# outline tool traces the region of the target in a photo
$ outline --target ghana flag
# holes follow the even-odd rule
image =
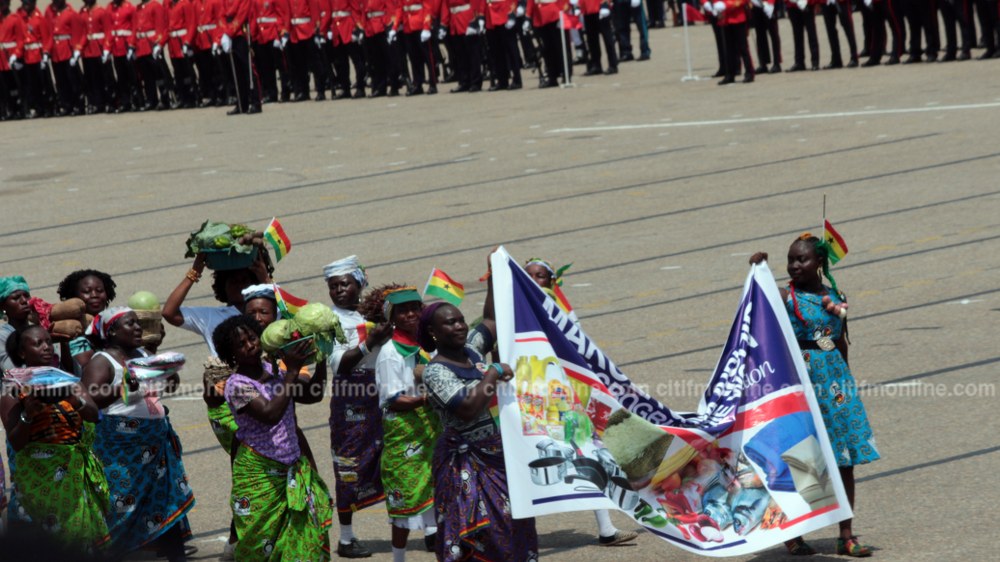
[[[281,318],[288,319],[294,318],[300,308],[308,304],[308,300],[293,296],[275,283],[274,288],[276,301]]]
[[[291,250],[291,242],[282,227],[280,223],[276,218],[273,218],[264,232],[264,239],[270,244],[274,251],[276,260],[280,262],[283,257]]]
[[[830,222],[824,219],[824,239],[831,249],[828,257],[831,265],[836,264],[849,252],[846,243],[838,232],[834,228]]]
[[[424,291],[425,296],[433,296],[446,301],[457,307],[461,303],[464,298],[464,286],[450,278],[446,273],[441,270],[434,268],[431,273]]]

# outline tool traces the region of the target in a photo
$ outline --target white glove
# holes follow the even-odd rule
[[[872,2],[872,0],[864,0],[864,3],[865,7],[870,8],[871,8]]]
[[[527,19],[523,22],[522,27],[522,31],[526,34],[530,32],[532,27],[531,22],[531,21]]]
[[[611,10],[606,6],[602,5],[599,10],[599,19],[605,19],[611,16]]]
[[[803,11],[806,9],[807,5],[807,1],[805,0],[797,0],[796,2],[796,6],[797,6],[799,10]]]
[[[43,54],[40,65],[42,69],[46,69],[50,60],[49,56],[47,53],[43,53]]]
[[[134,61],[135,57],[135,51],[134,47],[128,47],[126,58],[129,61]]]
[[[774,4],[764,3],[762,7],[765,14],[768,19],[773,19],[774,9]]]
[[[516,17],[523,17],[525,14],[525,9],[523,6],[519,5],[516,8],[515,13]]]
[[[224,53],[230,53],[232,48],[232,41],[228,34],[223,34],[220,39],[220,44],[221,48]]]
[[[512,15],[510,15],[504,25],[505,29],[509,30],[514,28],[516,24],[516,18]]]
[[[438,29],[438,37],[439,41],[441,41],[445,40],[448,34],[448,30],[447,28],[443,26],[439,26]]]
[[[280,39],[275,39],[272,44],[273,48],[278,49],[280,49],[282,46]]]
[[[107,63],[110,57],[110,52],[107,50],[103,50],[101,57],[101,60],[102,64]]]
[[[334,35],[332,30],[329,30],[327,33],[327,40],[331,42],[333,41]]]
[[[837,0],[827,0],[827,5],[831,6],[835,5]]]
[[[726,4],[720,0],[716,0],[713,5],[713,13],[716,17],[720,15],[726,10]]]
[[[321,47],[325,42],[325,39],[320,35],[315,35],[314,38],[314,42],[317,47]]]
[[[420,38],[420,42],[424,43],[430,40],[432,35],[431,31],[426,29],[421,31]]]
[[[289,41],[289,37],[287,35],[283,35],[280,39],[279,49],[284,50],[287,45]]]
[[[352,42],[359,45],[363,43],[364,37],[364,32],[359,29],[355,29],[352,33]]]
[[[76,66],[80,58],[81,54],[79,50],[74,50],[72,55],[69,61],[70,66]]]
[[[194,56],[194,53],[190,46],[186,44],[182,44],[182,53],[184,57],[189,58]]]
[[[475,21],[477,24],[477,30],[480,35],[484,35],[486,31],[485,21],[484,17],[480,16]]]
[[[17,62],[17,56],[12,54],[9,58],[9,65],[10,67],[14,67]]]
[[[218,43],[213,43],[211,49],[211,53],[214,57],[219,55],[221,51],[220,47]]]
[[[391,44],[395,42],[397,37],[397,33],[393,28],[392,30],[391,27],[387,33],[387,43]]]
[[[762,7],[761,2],[761,0],[751,0],[751,4],[755,7],[760,8]]]
[[[155,59],[159,59],[161,54],[162,54],[162,47],[158,44],[153,46],[152,53],[152,57]]]
[[[570,0],[569,2],[571,6],[575,7],[579,5],[579,0]]]
[[[637,8],[641,6],[641,4],[642,0],[631,0],[630,3],[631,8]]]

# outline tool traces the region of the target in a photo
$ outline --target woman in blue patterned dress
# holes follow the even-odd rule
[[[838,289],[829,271],[829,245],[807,232],[793,242],[788,250],[787,269],[790,279],[788,286],[780,291],[805,361],[849,501],[853,510],[855,491],[854,466],[872,462],[880,458],[868,419],[848,363],[847,312],[846,298]],[[852,530],[852,519],[840,522],[837,553],[855,557],[871,556],[870,548],[859,543]],[[792,554],[810,554],[814,551],[799,538],[786,544]],[[749,262],[755,264],[767,260],[767,253],[753,254]],[[830,282],[830,288],[823,284],[824,275]]]

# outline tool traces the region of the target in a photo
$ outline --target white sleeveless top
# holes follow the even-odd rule
[[[165,412],[157,394],[140,389],[135,392],[135,397],[129,396],[130,403],[125,403],[120,397],[101,412],[108,415],[153,419],[165,417]],[[103,356],[110,362],[115,372],[112,384],[120,386],[123,382],[123,366],[116,361],[112,356],[102,351],[94,354]],[[146,355],[144,350],[142,355]]]

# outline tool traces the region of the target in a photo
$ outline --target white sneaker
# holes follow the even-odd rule
[[[238,543],[237,542],[231,543],[227,541],[225,545],[222,553],[219,558],[220,561],[235,561],[235,554],[234,556],[235,549]]]

